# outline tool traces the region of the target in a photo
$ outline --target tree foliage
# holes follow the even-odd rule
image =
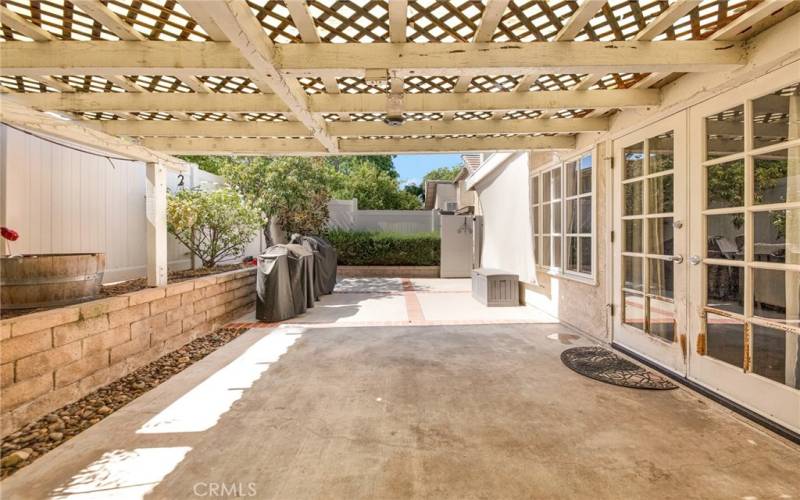
[[[196,189],[185,189],[168,195],[167,204],[167,229],[179,241],[201,260],[204,267],[212,267],[225,256],[241,254],[247,244],[258,231],[260,221],[257,211],[249,205],[235,192],[228,188],[208,192]]]
[[[407,210],[420,208],[420,201],[416,196],[399,188],[398,180],[370,162],[352,163],[347,173],[338,173],[337,188],[334,193],[336,198],[343,199],[357,199],[359,208],[364,209],[384,209]]]
[[[318,234],[324,227],[329,217],[328,202],[331,198],[331,188],[337,181],[334,172],[324,159],[300,157],[285,157],[275,158],[253,157],[245,161],[227,162],[222,169],[222,174],[228,184],[232,187],[260,212],[266,240],[270,242],[268,227],[270,219],[274,218],[283,229],[289,233]]]
[[[459,165],[449,167],[442,167],[432,170],[426,174],[423,178],[423,186],[425,181],[432,180],[446,180],[453,181],[456,177],[460,171],[462,167]]]
[[[384,172],[394,179],[398,179],[399,174],[394,167],[393,162],[394,155],[350,155],[346,156],[338,156],[328,157],[327,160],[336,171],[342,174],[349,174],[357,167],[366,163],[374,166],[380,171]]]
[[[185,155],[181,155],[177,157],[191,163],[197,164],[200,169],[214,174],[221,175],[222,166],[231,161],[236,161],[237,157],[213,156]]]

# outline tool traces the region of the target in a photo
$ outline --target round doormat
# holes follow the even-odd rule
[[[606,349],[599,347],[574,347],[561,352],[561,360],[569,368],[582,375],[607,383],[619,386],[642,389],[663,390],[674,389],[678,387],[667,379],[657,374],[647,370],[621,357]]]

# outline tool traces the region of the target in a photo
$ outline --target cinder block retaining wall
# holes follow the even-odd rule
[[[178,348],[192,340],[209,333],[251,309],[255,301],[255,268],[233,271],[84,303],[4,320],[0,325],[0,436],[5,436],[23,425],[81,397]]]

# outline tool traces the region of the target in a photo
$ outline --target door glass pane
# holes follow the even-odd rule
[[[707,256],[713,258],[737,260],[743,260],[744,256],[744,213],[737,213],[735,214],[711,215],[706,216],[708,241]]]
[[[743,152],[744,148],[744,105],[739,105],[706,118],[706,159],[712,159]]]
[[[550,237],[545,235],[542,239],[542,265],[548,268],[551,264],[551,258],[550,260],[551,252]]]
[[[580,194],[590,193],[592,189],[592,155],[587,155],[581,158],[579,165]]]
[[[639,257],[623,256],[624,280],[624,287],[632,290],[643,291],[644,284],[643,279],[643,259]]]
[[[557,200],[561,198],[561,172],[560,168],[556,168],[551,171],[552,181],[552,199]]]
[[[588,234],[592,232],[591,223],[592,222],[591,211],[592,197],[583,197],[579,199],[580,215],[580,224],[579,228],[581,233]]]
[[[754,167],[754,183],[753,204],[786,203],[800,201],[800,155],[799,148],[778,151],[753,157]]]
[[[744,160],[738,160],[707,167],[707,208],[715,208],[736,207],[743,206],[744,202]]]
[[[623,250],[625,252],[642,253],[643,227],[643,219],[636,219],[634,220],[623,220],[623,227],[624,231]]]
[[[623,292],[623,299],[624,303],[623,314],[623,322],[626,324],[638,329],[643,330],[645,325],[644,304],[644,296],[628,292]]]
[[[674,294],[673,281],[673,262],[659,259],[648,258],[649,285],[649,289],[648,293],[662,297],[669,298],[673,298]]]
[[[580,267],[579,271],[583,273],[592,274],[592,239],[589,237],[580,237]]]
[[[533,205],[539,203],[539,192],[538,188],[539,180],[539,176],[534,176],[531,181],[531,196]]]
[[[628,183],[623,185],[624,205],[623,215],[637,215],[642,214],[643,206],[642,200],[643,194],[643,181],[635,181],[637,182]]]
[[[566,237],[567,246],[567,250],[566,248],[567,256],[566,269],[572,271],[578,271],[578,237]]]
[[[753,269],[753,311],[754,315],[780,322],[787,322],[797,326],[800,321],[800,272],[765,269]]]
[[[548,172],[543,173],[541,178],[542,180],[542,201],[546,202],[551,200],[551,176],[550,171],[546,171]]]
[[[674,303],[650,297],[648,300],[649,311],[648,320],[648,326],[647,330],[650,334],[670,342],[674,341],[675,335],[675,318]]]
[[[753,217],[754,252],[753,259],[759,261],[778,262],[782,263],[786,262],[786,253],[789,249],[786,242],[787,230],[794,228],[795,247],[793,252],[800,252],[800,209],[792,209],[761,212],[754,212]],[[800,259],[795,255],[795,263],[800,263]]]
[[[542,231],[543,234],[547,234],[551,232],[551,204],[544,204],[542,210],[543,210],[542,221],[543,226]]]
[[[553,266],[559,268],[561,267],[561,237],[555,236],[553,238],[553,254],[552,256]]]
[[[744,358],[744,323],[738,320],[707,312],[706,327],[707,334],[706,341],[706,351],[707,355],[735,366],[743,368]]]
[[[776,92],[754,100],[753,105],[753,147],[757,148],[766,146],[798,137],[789,137],[789,125],[790,103],[791,98],[797,99],[800,92],[800,84],[796,83]]]
[[[567,162],[565,165],[565,174],[566,192],[566,196],[575,196],[578,192],[578,178],[577,163],[573,161],[574,162]]]
[[[643,175],[644,142],[639,143],[625,148],[623,153],[624,159],[624,178],[626,179],[638,177]]]
[[[744,314],[744,269],[739,267],[727,266],[707,265],[707,303],[709,307],[740,314]]]
[[[534,235],[539,235],[539,208],[537,207],[533,207],[531,216],[532,218],[532,223],[533,231]]]
[[[664,134],[648,139],[649,160],[648,171],[650,174],[673,169],[674,154],[673,147],[673,132],[670,131]]]
[[[781,330],[753,324],[752,328],[753,338],[753,372],[783,384],[790,385],[795,388],[800,388],[800,359],[798,355],[798,335]]]
[[[648,253],[659,255],[673,255],[673,220],[670,216],[669,218],[654,218],[648,219],[648,228],[649,234],[648,239],[649,243],[648,248]]]
[[[552,205],[553,228],[552,233],[561,233],[561,202],[553,202]]]
[[[672,212],[674,208],[673,199],[673,176],[670,174],[649,179],[648,184],[648,207],[649,213],[657,214],[658,213],[668,213]]]

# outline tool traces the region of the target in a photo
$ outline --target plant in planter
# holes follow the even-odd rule
[[[245,201],[233,190],[226,188],[210,192],[193,189],[169,193],[167,205],[167,226],[170,233],[200,259],[204,267],[214,267],[224,256],[240,254],[258,230],[261,222],[258,211]]]

